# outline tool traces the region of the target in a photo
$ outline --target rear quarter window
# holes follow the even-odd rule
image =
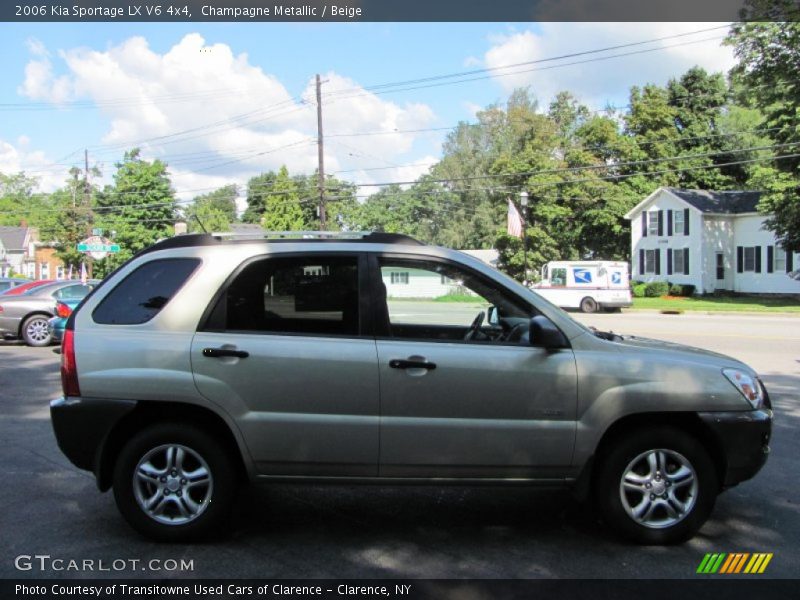
[[[192,258],[156,259],[142,265],[127,276],[102,300],[92,313],[93,319],[98,324],[124,325],[145,323],[157,315],[169,302],[200,264],[200,260]]]

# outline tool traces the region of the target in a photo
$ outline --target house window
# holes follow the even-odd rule
[[[684,212],[679,210],[673,212],[673,233],[676,235],[684,235]]]
[[[751,272],[755,271],[755,257],[756,247],[744,247],[744,272]]]
[[[390,277],[391,284],[409,284],[409,272],[391,272]]]
[[[40,279],[49,279],[50,277],[49,263],[43,261],[40,265]]]
[[[685,249],[674,249],[673,252],[673,273],[680,274],[685,274],[684,266],[685,266]]]
[[[656,253],[659,250],[645,250],[645,273],[655,273],[656,269]]]
[[[64,266],[60,265],[56,267],[56,279],[60,280],[65,278],[65,271]]]
[[[786,266],[786,253],[784,249],[780,246],[776,246],[774,254],[774,271],[780,273],[785,272]]]
[[[650,211],[648,214],[648,235],[652,235],[657,236],[659,231],[659,211]]]

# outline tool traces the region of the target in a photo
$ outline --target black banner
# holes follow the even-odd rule
[[[497,22],[562,21],[642,22],[655,21],[732,21],[744,18],[751,20],[797,20],[798,0],[491,0],[276,0],[9,0],[0,4],[0,21],[37,22],[84,22],[117,21],[152,22],[284,22],[288,21],[325,22],[369,21],[374,22],[463,22],[474,21]],[[749,12],[741,13],[749,6]]]
[[[370,598],[460,600],[531,598],[538,600],[559,599],[581,600],[628,599],[644,596],[650,600],[688,600],[717,597],[727,600],[766,598],[773,600],[796,599],[797,581],[738,577],[700,579],[685,580],[452,580],[376,579],[339,581],[335,580],[191,580],[177,579],[156,581],[100,579],[49,580],[4,580],[0,586],[0,596],[5,600],[26,598],[46,600],[70,600],[92,598],[123,600],[151,599],[174,600],[209,598],[230,600],[263,599],[317,598],[321,600]]]

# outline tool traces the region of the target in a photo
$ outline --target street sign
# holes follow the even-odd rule
[[[116,253],[120,251],[120,246],[111,242],[112,241],[97,235],[93,235],[79,243],[77,246],[77,250],[88,254],[93,258],[97,260],[103,259],[110,253]]]
[[[101,228],[93,228],[92,231],[92,235],[95,236],[102,236],[104,232],[105,231]]]
[[[78,251],[85,252],[97,252],[114,253],[119,252],[120,248],[119,244],[88,244],[82,243],[77,246]]]

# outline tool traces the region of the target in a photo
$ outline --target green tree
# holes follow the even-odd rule
[[[800,158],[794,156],[800,147],[800,88],[797,84],[797,74],[800,69],[800,10],[795,3],[788,0],[771,1],[751,0],[745,12],[745,21],[733,25],[726,41],[733,49],[738,62],[732,71],[733,79],[741,85],[740,93],[744,101],[756,106],[764,116],[763,127],[776,142],[785,146],[775,150],[778,157],[787,157],[775,162],[776,168],[759,167],[752,170],[751,186],[766,191],[759,205],[760,212],[770,215],[766,222],[767,227],[774,232],[784,247],[794,252],[800,251],[800,189],[799,180]],[[758,22],[758,18],[766,14],[772,18]]]
[[[200,232],[229,231],[231,223],[236,221],[236,199],[238,195],[238,188],[234,183],[195,198],[193,202],[183,210],[183,217],[186,222],[190,232]]]
[[[98,193],[95,211],[96,225],[100,227],[120,245],[120,252],[95,263],[95,274],[105,275],[139,251],[174,233],[174,223],[177,216],[174,193],[167,170],[167,165],[159,160],[150,161],[142,160],[138,148],[125,153],[122,162],[116,164],[117,169],[113,177],[114,183]]]
[[[246,223],[260,223],[266,209],[266,202],[273,187],[277,176],[275,172],[271,171],[267,173],[263,173],[251,178],[247,184],[247,191],[246,195],[247,207],[242,216],[242,221]]]
[[[290,177],[286,167],[282,165],[268,194],[265,194],[264,211],[260,222],[264,229],[274,231],[294,231],[306,229],[298,192],[297,185]]]

